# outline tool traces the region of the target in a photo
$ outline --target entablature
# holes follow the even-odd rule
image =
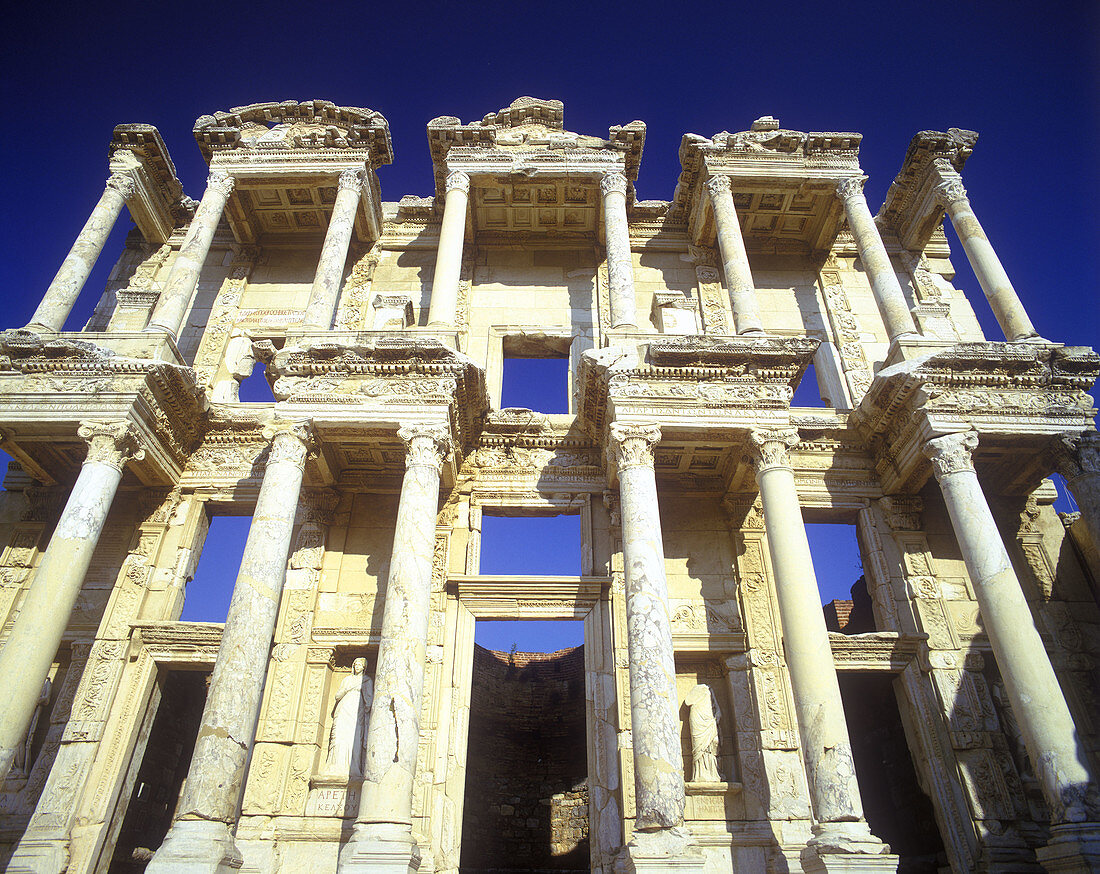
[[[119,124],[114,130],[109,149],[110,172],[123,174],[133,181],[134,187],[126,202],[132,218],[146,241],[155,244],[164,244],[177,226],[189,222],[194,210],[194,202],[183,195],[183,188],[162,137],[154,126],[146,124]]]

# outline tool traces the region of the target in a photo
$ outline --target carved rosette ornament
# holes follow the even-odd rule
[[[445,192],[449,193],[453,190],[460,190],[464,195],[468,195],[470,187],[470,178],[468,173],[459,170],[455,170],[448,173],[445,183]]]
[[[838,181],[836,187],[837,196],[843,202],[856,197],[862,197],[864,185],[867,179],[865,176],[854,176],[844,178]]]
[[[276,421],[263,428],[263,437],[272,443],[267,463],[289,462],[303,471],[309,452],[315,447],[315,439],[311,423],[307,421]]]
[[[213,170],[208,174],[207,185],[207,189],[212,189],[224,196],[227,197],[231,194],[235,186],[235,179],[226,172],[218,170]]]
[[[965,431],[931,439],[922,446],[922,451],[930,460],[938,483],[946,475],[974,470],[972,454],[978,445],[978,434],[973,431]]]
[[[729,176],[720,175],[709,177],[704,184],[709,196],[713,199],[724,193],[732,193],[732,185]]]
[[[360,169],[346,169],[339,175],[338,188],[341,190],[349,190],[358,193],[362,192],[364,184],[364,172]]]
[[[660,428],[657,424],[633,426],[614,422],[610,427],[610,447],[617,469],[622,470],[634,467],[645,467],[652,468],[654,464],[653,450],[661,438]]]
[[[107,180],[106,187],[115,190],[126,200],[132,197],[136,189],[136,184],[133,178],[129,174],[118,172],[114,172]]]
[[[433,467],[437,473],[441,472],[443,463],[453,450],[448,427],[440,425],[417,425],[403,427],[396,433],[406,446],[406,467],[423,466]]]
[[[604,174],[600,183],[600,189],[603,196],[606,197],[610,194],[615,193],[626,195],[627,187],[627,179],[623,173],[615,171]]]
[[[953,203],[962,202],[968,202],[968,196],[960,178],[956,175],[943,181],[935,187],[934,194],[937,202],[946,209]]]
[[[128,461],[141,461],[145,456],[145,450],[139,446],[137,431],[132,423],[124,421],[116,422],[82,422],[78,428],[77,435],[88,443],[88,449],[84,464],[97,463],[106,465],[121,472]]]
[[[785,429],[754,429],[750,430],[751,457],[758,474],[774,468],[791,468],[789,450],[799,444],[798,430],[791,428]]]

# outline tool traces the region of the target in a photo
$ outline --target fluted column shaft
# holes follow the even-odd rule
[[[763,333],[763,326],[759,313],[754,281],[751,273],[739,219],[732,196],[731,181],[728,176],[714,176],[707,179],[706,186],[714,214],[718,241],[737,334]]]
[[[609,304],[612,328],[619,329],[637,329],[636,301],[626,205],[627,181],[625,175],[619,172],[604,174],[600,186],[603,202],[606,247],[608,268]]]
[[[0,653],[0,748],[0,783],[9,770],[18,746],[22,744],[39,695],[65,631],[127,462],[144,458],[144,450],[138,447],[134,427],[127,422],[87,422],[80,425],[78,433],[88,444],[87,455],[6,643]]]
[[[364,179],[362,170],[346,170],[340,175],[338,190],[318,265],[303,319],[303,328],[308,330],[328,331],[331,327],[336,308],[356,215],[363,192]]]
[[[854,769],[854,761],[819,592],[788,451],[799,442],[795,429],[761,429],[752,431],[751,437],[780,614],[784,651],[789,672],[815,817],[817,835],[828,833],[835,824],[862,821],[863,811]]]
[[[1037,333],[996,253],[986,235],[972,208],[960,177],[954,170],[940,169],[940,181],[935,190],[936,199],[945,209],[957,234],[977,279],[1007,340],[1015,341],[1038,337]]]
[[[931,461],[973,586],[981,617],[1030,758],[1055,824],[1095,819],[1096,811],[1088,808],[1095,803],[1095,787],[1091,803],[1086,789],[1091,779],[1073,720],[974,469],[972,454],[978,444],[978,435],[972,431],[933,438],[922,449]]]
[[[653,447],[660,441],[660,429],[657,425],[629,426],[616,423],[611,426],[610,439],[618,471],[622,524],[629,661],[631,719],[636,803],[636,829],[643,830],[676,828],[683,824],[685,804],[684,772],[680,739],[679,711],[664,552],[653,461]]]
[[[174,339],[178,339],[186,312],[195,291],[215,233],[228,198],[234,187],[234,178],[220,170],[209,173],[207,186],[159,298],[146,331],[167,333]]]
[[[446,195],[429,307],[429,326],[453,328],[456,324],[458,296],[470,183],[470,175],[461,171],[451,171],[446,178]]]
[[[1060,451],[1056,455],[1058,467],[1072,493],[1096,549],[1100,552],[1100,434],[1094,431],[1074,438],[1067,438],[1061,441]]]
[[[239,857],[231,835],[237,816],[245,775],[254,742],[276,621],[284,583],[306,459],[313,437],[308,422],[277,421],[264,430],[272,444],[234,588],[177,817],[146,871],[197,874],[228,871]]]
[[[124,173],[114,173],[109,178],[103,193],[54,278],[28,324],[29,329],[42,329],[56,332],[61,331],[117,220],[126,200],[133,195],[134,181]]]
[[[848,226],[854,237],[862,264],[872,288],[873,293],[890,339],[917,333],[915,323],[890,259],[863,192],[864,177],[850,177],[841,180],[837,186],[837,194],[843,206]]]
[[[432,565],[442,463],[450,452],[449,429],[445,426],[404,427],[397,433],[407,446],[406,467],[400,497],[389,570],[375,678],[374,695],[366,739],[362,793],[353,836],[341,856],[340,873],[369,869],[380,855],[394,854],[399,858],[420,858],[412,833],[413,786],[417,762],[430,607]]]

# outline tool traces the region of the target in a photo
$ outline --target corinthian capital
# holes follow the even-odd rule
[[[661,440],[661,431],[657,424],[643,425],[627,425],[613,422],[610,427],[610,447],[617,467],[620,471],[632,467],[642,466],[652,468],[654,464],[653,449]]]
[[[350,190],[358,193],[362,192],[364,184],[364,172],[360,169],[346,169],[340,174],[338,184],[339,189],[344,190]]]
[[[442,425],[411,425],[398,429],[397,436],[406,444],[406,467],[421,466],[432,466],[440,473],[444,460],[452,453],[452,444],[449,429]]]
[[[1062,437],[1055,448],[1055,462],[1059,471],[1066,479],[1071,481],[1083,476],[1100,474],[1100,433],[1093,431],[1073,437]]]
[[[448,173],[445,183],[445,192],[449,193],[453,190],[459,190],[464,194],[468,195],[470,187],[470,177],[465,171],[455,170]]]
[[[88,448],[85,463],[97,463],[109,466],[121,472],[126,464],[130,460],[139,461],[145,457],[145,450],[139,446],[137,431],[131,422],[126,421],[104,422],[87,421],[80,424],[77,431],[78,436],[87,442]]]
[[[107,181],[106,186],[118,192],[124,199],[128,199],[134,194],[136,187],[134,179],[128,173],[116,172],[111,174]]]
[[[731,179],[726,175],[710,176],[705,183],[705,187],[708,193],[711,198],[716,198],[724,193],[731,193],[732,189]]]
[[[799,443],[798,431],[794,428],[776,429],[755,428],[750,431],[750,444],[752,452],[752,460],[758,473],[778,467],[791,468],[789,450]]]
[[[283,462],[288,462],[303,470],[308,455],[315,445],[315,437],[311,422],[307,420],[276,420],[263,428],[263,436],[272,443],[267,461],[268,465]]]
[[[852,198],[863,196],[863,188],[867,177],[863,176],[845,177],[837,182],[836,189],[837,194],[841,201],[844,202]]]
[[[953,203],[968,200],[968,196],[960,178],[957,174],[953,174],[936,185],[934,192],[935,199],[940,206],[947,208]]]
[[[935,477],[940,482],[945,475],[966,471],[974,471],[973,454],[979,443],[977,432],[971,431],[964,431],[931,439],[924,444],[921,452],[931,460]]]
[[[600,189],[603,196],[606,196],[612,193],[617,193],[625,195],[627,190],[627,180],[624,174],[617,171],[613,171],[603,175],[600,184]]]
[[[213,170],[208,174],[207,185],[208,190],[212,189],[227,197],[232,193],[235,185],[235,179],[224,171],[217,170]]]

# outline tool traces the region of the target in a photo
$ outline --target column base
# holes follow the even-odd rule
[[[24,838],[20,841],[7,866],[4,870],[10,874],[61,874],[68,868],[69,856],[66,841],[57,839],[53,840],[33,839]]]
[[[243,860],[226,823],[218,821],[196,820],[179,820],[173,824],[163,842],[146,868],[146,874],[231,874],[241,868]]]
[[[800,860],[805,874],[844,874],[848,872],[897,872],[900,857],[890,854],[890,847],[873,835],[865,821],[852,822],[824,823],[813,826],[814,835],[800,854]]]
[[[1069,874],[1096,874],[1100,871],[1100,823],[1089,822],[1057,825],[1051,828],[1051,837],[1047,844],[1035,852],[1044,869],[1051,874],[1065,872]]]
[[[357,824],[349,841],[340,854],[338,874],[357,874],[362,871],[374,874],[415,874],[421,867],[422,855],[409,827],[396,824]]]
[[[706,857],[701,848],[697,845],[686,827],[680,827],[649,832],[636,831],[628,844],[618,853],[613,866],[614,874],[641,874],[645,872],[661,872],[672,871],[702,874],[705,868]]]

